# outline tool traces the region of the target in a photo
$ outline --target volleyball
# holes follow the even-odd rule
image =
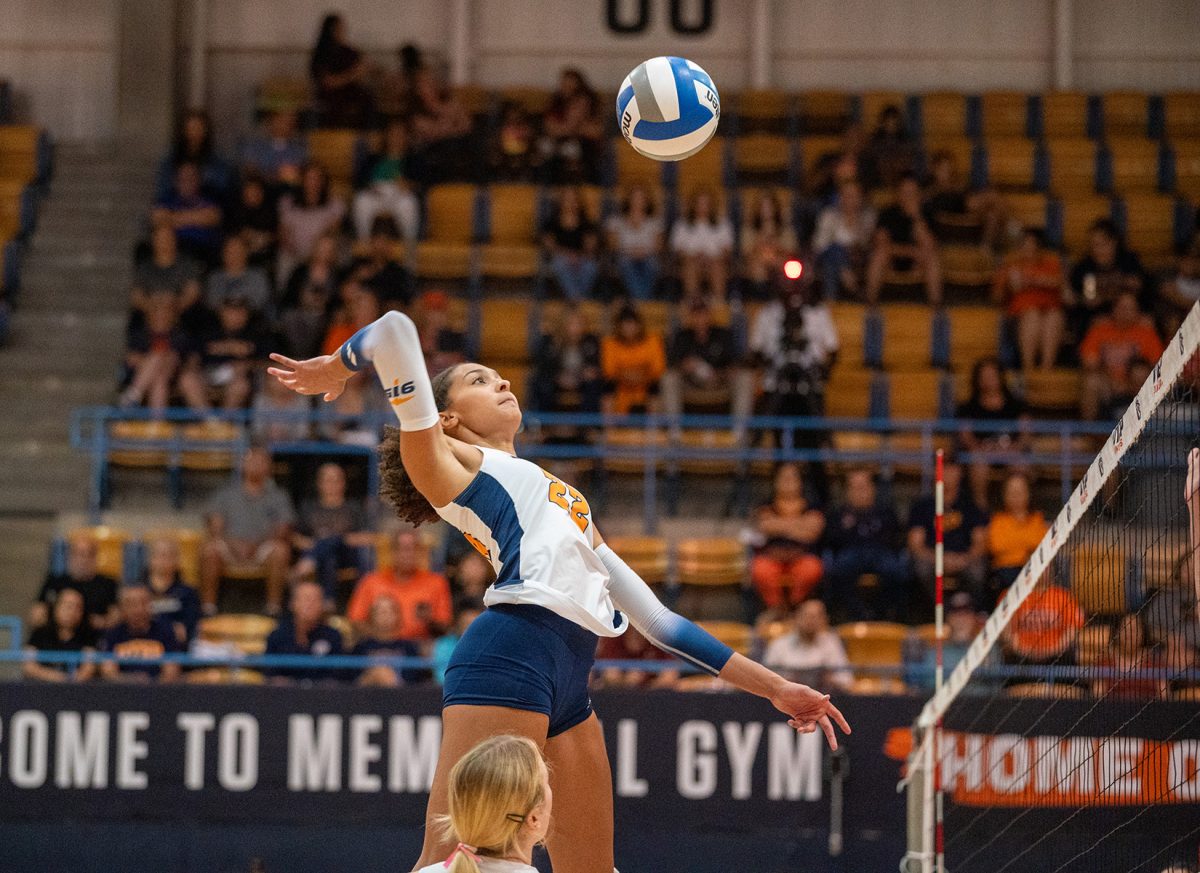
[[[640,64],[625,78],[618,93],[617,116],[622,135],[639,154],[661,161],[678,161],[695,154],[711,139],[717,127],[720,115],[719,95],[711,78],[700,66],[689,60],[677,57],[655,57]]]

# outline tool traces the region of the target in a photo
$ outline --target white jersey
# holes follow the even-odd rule
[[[484,604],[530,604],[544,607],[600,636],[611,637],[623,634],[629,620],[615,607],[608,591],[609,573],[594,550],[595,534],[588,501],[575,489],[533,463],[491,448],[477,447],[483,456],[481,466],[473,481],[450,503],[436,510],[441,517],[456,528],[491,563],[497,579],[485,594]]]

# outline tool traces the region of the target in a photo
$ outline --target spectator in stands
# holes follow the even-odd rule
[[[353,198],[353,220],[357,238],[364,241],[371,235],[374,221],[381,216],[391,217],[407,242],[415,243],[419,230],[419,205],[407,175],[408,136],[407,123],[402,119],[392,119],[385,127],[380,151],[369,156],[366,184]]]
[[[420,47],[412,43],[404,43],[396,49],[397,66],[383,72],[379,79],[376,95],[377,110],[387,118],[409,115],[413,84],[416,74],[427,66]]]
[[[604,386],[601,370],[600,340],[590,329],[584,312],[574,305],[564,309],[553,329],[542,335],[534,360],[535,366],[531,386],[533,409],[553,412],[570,410],[592,413],[600,412]]]
[[[533,178],[537,131],[529,114],[521,105],[507,100],[500,108],[500,122],[492,138],[488,158],[489,178],[496,181],[513,182],[531,182]]]
[[[472,548],[468,549],[459,560],[454,572],[453,580],[455,595],[460,601],[482,603],[487,589],[495,580],[494,570],[486,557]]]
[[[476,174],[476,157],[479,151],[471,137],[473,119],[462,104],[427,66],[414,72],[412,93],[410,99],[410,130],[413,176],[429,184],[455,179],[473,178]]]
[[[334,310],[321,345],[321,353],[327,355],[333,354],[359,330],[378,318],[382,312],[382,306],[378,296],[351,276],[344,280],[339,291],[340,305]]]
[[[866,177],[864,181],[868,188],[892,187],[915,169],[915,148],[906,127],[904,117],[898,106],[889,105],[882,108],[878,116],[876,127],[867,144],[863,160]]]
[[[702,189],[690,198],[684,217],[676,221],[670,236],[670,249],[679,261],[679,273],[684,299],[700,296],[702,285],[706,284],[714,301],[723,302],[726,296],[730,255],[734,247],[733,228],[728,218],[719,209],[713,193]]]
[[[874,209],[866,203],[861,183],[851,178],[838,187],[836,202],[822,209],[817,219],[816,230],[812,245],[826,300],[836,300],[844,293],[852,297],[859,296],[876,221]]]
[[[1163,328],[1163,336],[1170,337],[1174,336],[1185,317],[1200,299],[1200,235],[1197,235],[1176,261],[1175,265],[1161,284],[1157,308],[1159,320]]]
[[[373,111],[372,96],[367,84],[370,69],[362,53],[347,42],[345,22],[340,14],[327,14],[322,22],[317,42],[311,55],[309,68],[324,126],[361,128],[367,124]]]
[[[942,281],[940,261],[936,241],[921,212],[921,191],[915,176],[905,173],[895,185],[896,202],[880,212],[867,268],[866,298],[869,304],[876,305],[889,271],[906,272],[917,268],[925,285],[927,301],[937,307],[942,301]]]
[[[947,597],[945,614],[947,635],[942,644],[943,674],[948,677],[965,655],[980,628],[980,616],[973,597],[966,591],[956,591]],[[906,647],[905,652],[906,681],[909,686],[924,693],[931,693],[934,689],[936,678],[936,650],[932,644],[922,643],[920,645]],[[994,650],[986,659],[995,662]]]
[[[248,252],[249,263],[255,267],[269,271],[274,269],[276,263],[279,218],[276,200],[270,195],[263,177],[251,172],[243,177],[237,198],[226,214],[225,235],[229,238],[236,237],[241,239]]]
[[[1005,373],[998,358],[991,357],[978,360],[972,370],[970,395],[967,401],[956,408],[955,417],[965,422],[958,435],[958,449],[967,452],[1025,452],[1030,448],[1031,436],[1026,427],[1031,419],[1026,405],[1009,390]],[[990,463],[982,458],[971,461],[970,483],[972,497],[977,506],[989,505],[988,490],[990,479]],[[1002,430],[986,429],[988,423],[993,423]]]
[[[606,224],[609,246],[614,255],[623,286],[629,297],[639,301],[653,298],[660,271],[660,260],[663,238],[663,225],[648,191],[644,186],[635,185],[626,192],[620,211],[609,218]]]
[[[85,610],[84,595],[77,589],[68,587],[60,590],[47,623],[33,629],[26,644],[26,652],[68,652],[91,653],[96,646],[96,634],[88,622]],[[50,682],[85,681],[96,675],[95,663],[85,662],[77,665],[29,660],[22,664],[22,675],[28,679]]]
[[[786,678],[799,682],[819,682],[822,687],[831,685],[847,691],[853,684],[853,674],[848,670],[849,662],[845,648],[839,636],[831,630],[825,605],[821,600],[813,598],[800,603],[792,612],[792,627],[788,632],[772,641],[767,647],[763,659],[764,664]]]
[[[226,301],[233,299],[245,300],[255,315],[267,312],[271,296],[270,283],[266,272],[258,267],[251,266],[249,262],[249,250],[243,238],[235,235],[227,238],[222,247],[221,267],[209,274],[206,287],[205,302],[213,311],[219,311]]]
[[[307,439],[310,432],[308,422],[313,406],[313,398],[297,394],[274,379],[264,379],[251,404],[252,434],[255,439],[266,444],[284,441],[297,441]]]
[[[357,656],[380,658],[420,658],[420,652],[415,642],[401,637],[400,608],[396,600],[389,595],[385,594],[376,598],[370,608],[367,626],[361,638],[350,653]],[[359,676],[357,684],[367,686],[392,687],[419,682],[427,675],[426,671],[412,668],[402,668],[382,663],[366,668]]]
[[[1009,664],[1071,666],[1076,665],[1075,646],[1078,633],[1085,623],[1085,614],[1073,594],[1064,587],[1051,583],[1038,585],[1016,608],[1002,635],[1004,661]],[[1007,680],[1006,685],[1029,684],[1038,681],[1036,675]],[[1062,684],[1075,684],[1068,680]]]
[[[97,565],[98,545],[92,537],[85,533],[77,533],[69,538],[65,574],[48,574],[31,609],[30,622],[33,627],[39,627],[47,623],[59,595],[66,587],[82,592],[88,624],[94,630],[101,631],[110,626],[115,619],[115,607],[117,599],[117,582],[110,577],[99,573]]]
[[[1030,558],[1049,527],[1042,512],[1031,508],[1031,485],[1028,476],[1020,472],[1014,472],[1005,479],[1003,495],[1003,509],[993,514],[987,527],[987,545],[991,567],[991,573],[984,605],[989,611],[994,608],[1004,590],[1014,583],[1021,569]]]
[[[569,68],[562,71],[557,89],[552,98],[543,120],[543,134],[538,146],[547,181],[553,184],[595,183],[599,181],[599,168],[604,136],[604,123],[600,111],[598,96],[579,69]]]
[[[842,185],[853,181],[865,185],[866,173],[865,154],[866,140],[861,126],[852,123],[844,132],[839,147],[829,151],[812,153],[806,152],[803,156],[805,167],[804,189],[806,196],[801,200],[800,237],[805,240],[811,236],[816,216],[821,209],[834,203]]]
[[[964,241],[964,230],[969,234],[969,242],[981,242],[993,251],[999,251],[1006,241],[1008,229],[1008,212],[1004,199],[991,189],[971,190],[963,177],[956,158],[952,152],[942,150],[934,153],[931,160],[929,185],[926,191],[923,210],[925,220],[937,239],[943,242]]]
[[[319,658],[344,654],[344,642],[340,632],[326,623],[322,588],[314,582],[300,581],[292,586],[288,614],[267,637],[265,651],[266,655],[305,655]],[[335,682],[343,677],[343,670],[314,667],[277,667],[264,670],[275,684]]]
[[[192,343],[181,327],[174,298],[159,293],[147,301],[140,324],[127,329],[125,367],[130,376],[128,384],[120,394],[117,405],[127,408],[143,405],[158,414],[167,408],[181,362],[191,353]]]
[[[411,292],[412,278],[398,258],[402,246],[399,229],[390,215],[379,215],[372,222],[365,256],[355,263],[354,273],[366,288],[374,292],[386,308],[404,309],[411,303]]]
[[[664,410],[669,414],[678,415],[686,411],[703,412],[732,412],[736,417],[744,418],[751,415],[754,395],[753,374],[739,367],[740,361],[735,339],[730,328],[715,324],[713,311],[703,298],[695,298],[684,306],[682,325],[672,335],[667,351],[668,369],[661,378]]]
[[[294,545],[305,554],[293,569],[294,576],[304,577],[313,573],[325,592],[327,609],[335,609],[338,593],[338,571],[343,568],[361,569],[358,549],[375,545],[375,535],[371,530],[363,501],[348,499],[346,473],[341,465],[328,461],[318,468],[316,479],[317,495],[301,503]]]
[[[195,163],[185,162],[176,169],[175,183],[169,195],[157,201],[150,216],[154,227],[168,227],[174,230],[180,249],[206,264],[214,262],[221,245],[222,212],[218,204],[205,195],[201,187],[201,177],[199,168]]]
[[[986,558],[988,513],[975,503],[971,495],[962,489],[963,467],[955,456],[946,456],[944,463],[944,514],[943,518],[944,572],[946,578],[955,582],[949,587],[974,592],[982,591],[986,578]],[[919,498],[912,506],[908,523],[908,548],[917,578],[932,599],[934,589],[934,539],[935,509],[934,496]]]
[[[424,568],[428,559],[427,550],[415,529],[400,529],[392,537],[391,566],[379,569],[363,577],[355,588],[347,608],[347,618],[357,626],[366,625],[373,602],[381,596],[391,596],[399,606],[401,616],[399,637],[426,644],[441,635],[452,622],[452,604],[448,580],[440,574]]]
[[[764,604],[777,615],[783,615],[808,598],[820,583],[823,573],[822,563],[817,553],[825,528],[825,517],[819,508],[809,503],[799,465],[794,462],[784,462],[775,469],[771,499],[755,511],[747,537],[756,552],[751,563],[751,579]]]
[[[633,305],[627,305],[617,313],[613,334],[602,338],[600,352],[602,374],[608,385],[606,404],[612,412],[621,415],[647,411],[659,391],[659,383],[666,370],[666,356],[662,337],[656,332],[647,331],[642,315]]]
[[[179,120],[171,150],[159,164],[156,183],[156,199],[165,200],[171,196],[178,168],[185,163],[193,163],[199,168],[202,190],[208,198],[218,203],[224,202],[232,193],[234,178],[233,168],[216,154],[212,135],[211,120],[207,112],[201,109],[189,109]]]
[[[1141,385],[1134,375],[1157,360],[1163,352],[1163,345],[1150,319],[1139,310],[1137,295],[1132,291],[1121,291],[1112,304],[1111,315],[1097,319],[1088,331],[1079,349],[1080,359],[1085,369],[1081,409],[1085,420],[1096,420],[1103,416],[1114,418],[1121,414]]]
[[[621,636],[601,638],[596,653],[596,660],[657,662],[658,663],[671,662],[673,657],[649,643],[643,635],[631,626]],[[594,676],[593,687],[673,688],[679,683],[680,671],[676,668],[653,670],[632,669],[619,667],[607,667]]]
[[[194,637],[201,615],[200,601],[196,590],[184,582],[180,570],[181,559],[179,543],[175,538],[163,536],[153,539],[148,545],[147,552],[148,560],[142,581],[151,593],[151,608],[154,615],[170,623],[175,632],[179,645],[185,650]]]
[[[481,615],[483,610],[482,602],[468,599],[458,603],[453,628],[438,638],[433,644],[431,656],[434,663],[433,670],[435,680],[440,684],[444,684],[445,674],[455,647],[475,619]]]
[[[169,621],[153,614],[153,594],[147,586],[127,585],[121,589],[118,602],[120,619],[104,636],[99,648],[101,652],[111,653],[116,659],[101,662],[99,668],[101,677],[110,681],[148,681],[175,682],[181,677],[181,665],[176,662],[146,663],[145,660],[183,651],[183,647],[177,637],[175,629]]]
[[[588,298],[592,293],[599,274],[599,228],[588,213],[577,187],[568,186],[561,189],[553,213],[542,230],[543,245],[549,256],[551,269],[558,284],[568,300],[577,301]]]
[[[1116,224],[1110,219],[1099,219],[1090,228],[1087,254],[1075,265],[1070,274],[1070,323],[1077,340],[1085,336],[1093,321],[1111,306],[1121,293],[1132,293],[1138,301],[1146,290],[1148,279],[1138,256],[1125,246]]]
[[[325,169],[318,164],[309,163],[302,169],[299,195],[284,195],[280,202],[280,230],[279,275],[288,275],[295,266],[307,260],[312,254],[318,240],[324,235],[338,229],[345,215],[346,206],[341,197],[330,194],[330,181]]]
[[[267,613],[277,615],[281,610],[284,590],[290,558],[290,531],[296,517],[290,498],[271,478],[271,457],[265,448],[253,445],[242,457],[240,481],[231,483],[214,494],[205,513],[206,539],[202,546],[200,560],[201,580],[200,593],[205,614],[215,614],[218,590],[223,573],[227,568],[251,566],[262,570],[266,576]]]
[[[281,327],[290,347],[310,349],[309,357],[316,355],[324,333],[326,312],[338,291],[340,278],[338,241],[336,233],[327,233],[317,240],[307,261],[296,267],[288,277],[278,308],[282,312]]]
[[[244,173],[250,171],[262,176],[269,188],[276,190],[295,185],[299,182],[302,168],[308,160],[308,151],[306,141],[297,134],[297,113],[290,109],[280,109],[270,114],[263,132],[246,140],[242,145],[240,159]]]
[[[160,295],[166,295],[172,299],[188,330],[193,331],[206,320],[199,306],[202,296],[200,280],[202,269],[192,258],[180,252],[175,232],[169,226],[161,225],[152,230],[150,240],[150,257],[135,266],[131,300],[130,329],[142,327],[144,313],[151,299]]]
[[[240,296],[224,299],[217,312],[217,325],[198,342],[179,376],[179,388],[190,409],[207,414],[214,400],[225,410],[243,409],[251,399],[255,366],[265,358],[269,339],[261,318],[254,313],[248,301]]]
[[[1156,650],[1148,644],[1147,637],[1141,615],[1137,613],[1122,615],[1113,629],[1107,654],[1101,661],[1100,666],[1116,671],[1117,675],[1099,679],[1093,686],[1093,692],[1097,698],[1143,700],[1166,697],[1169,685],[1164,678],[1137,678],[1127,675],[1134,672],[1154,670],[1162,666]]]
[[[781,271],[786,260],[797,255],[799,248],[795,232],[778,198],[773,192],[763,191],[753,204],[749,220],[743,222],[739,247],[745,276],[757,297],[767,297],[773,279]]]
[[[419,300],[415,319],[427,367],[432,375],[454,365],[465,361],[466,338],[463,333],[455,329],[450,322],[450,298],[444,291],[431,290],[425,292]]]
[[[830,592],[830,604],[837,613],[852,621],[875,619],[901,620],[907,617],[910,588],[910,571],[900,552],[903,531],[891,504],[878,502],[873,472],[865,468],[851,469],[845,476],[845,503],[828,513],[825,538],[833,554],[825,570]],[[859,578],[867,573],[878,577],[879,602],[869,607],[863,600],[859,587]]]
[[[997,270],[993,282],[993,298],[997,304],[1005,306],[1006,315],[1015,325],[1022,370],[1028,372],[1038,367],[1046,371],[1055,365],[1062,342],[1065,323],[1064,295],[1065,287],[1064,269],[1060,256],[1046,247],[1043,233],[1039,228],[1025,227],[1018,248],[1007,257]]]

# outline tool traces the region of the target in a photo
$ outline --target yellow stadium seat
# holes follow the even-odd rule
[[[985,144],[989,184],[994,187],[1005,189],[1030,189],[1035,187],[1036,149],[1033,141],[1023,137],[995,137],[986,139]]]
[[[123,580],[124,558],[124,546],[133,538],[127,530],[104,525],[72,529],[67,535],[67,539],[86,538],[95,544],[97,556],[96,560],[97,572],[119,581]]]
[[[841,137],[832,135],[812,135],[800,137],[800,153],[801,165],[806,176],[811,176],[814,169],[826,155],[841,153],[843,146],[843,141]]]
[[[1130,248],[1139,253],[1145,265],[1152,270],[1169,267],[1173,259],[1175,220],[1175,201],[1172,196],[1152,193],[1129,194],[1123,198],[1126,218],[1126,240]]]
[[[481,301],[481,317],[480,358],[490,366],[500,368],[502,364],[527,361],[530,356],[527,325],[530,302],[523,298],[492,298]]]
[[[1087,136],[1087,95],[1081,92],[1064,91],[1066,92],[1048,92],[1042,95],[1042,130],[1044,138],[1081,138]]]
[[[1059,138],[1045,141],[1045,147],[1048,154],[1051,189],[1060,195],[1072,197],[1096,192],[1096,170],[1097,147],[1094,141],[1080,137],[1078,138]]]
[[[603,437],[606,450],[604,461],[604,468],[612,472],[630,474],[643,474],[646,463],[644,457],[648,450],[656,449],[655,469],[662,469],[669,453],[670,443],[667,433],[660,429],[636,427],[630,428],[610,427],[605,429]]]
[[[842,91],[810,90],[802,92],[799,96],[799,107],[800,129],[810,133],[835,133],[844,129],[849,121],[852,109],[849,95]]]
[[[549,90],[535,87],[517,86],[512,86],[500,90],[498,94],[500,101],[506,103],[514,103],[534,115],[540,115],[548,109],[553,96]]]
[[[1045,229],[1047,222],[1047,209],[1048,199],[1046,195],[1039,192],[1010,192],[1003,195],[1009,215],[1023,226]]]
[[[1062,225],[1063,243],[1072,255],[1079,255],[1086,247],[1089,229],[1096,220],[1103,218],[1110,218],[1112,214],[1112,203],[1107,197],[1081,195],[1062,200]]]
[[[222,421],[207,421],[184,425],[181,429],[181,437],[185,443],[200,444],[208,443],[225,444],[211,449],[203,448],[193,448],[185,450],[181,455],[180,464],[183,469],[199,471],[224,471],[233,469],[236,444],[241,434],[235,423]]]
[[[534,185],[514,184],[503,184],[490,187],[490,219],[491,241],[479,247],[481,271],[484,276],[507,278],[529,278],[536,274],[539,257],[537,241],[537,190]]]
[[[1120,91],[1103,94],[1101,105],[1105,138],[1122,137],[1132,137],[1145,138],[1148,132],[1149,102],[1148,95],[1142,92]]]
[[[871,392],[874,376],[871,371],[847,364],[837,366],[832,370],[826,387],[825,410],[827,416],[835,418],[866,418],[870,416]]]
[[[882,307],[883,333],[883,366],[890,370],[917,370],[929,367],[931,361],[932,341],[932,311],[927,305],[896,303]]]
[[[938,637],[935,624],[929,623],[930,624],[919,625],[913,629],[917,637],[923,642],[929,645],[936,643]],[[943,625],[941,637],[943,641],[949,638],[948,626]]]
[[[476,188],[468,184],[446,184],[432,187],[426,194],[425,215],[425,240],[418,244],[416,252],[416,271],[419,276],[431,278],[463,278],[469,274],[474,227]]]
[[[708,586],[740,585],[745,581],[747,572],[746,547],[736,538],[691,538],[680,540],[676,546],[676,566],[677,580],[681,585]]]
[[[874,130],[877,125],[878,117],[882,110],[890,106],[895,106],[907,119],[906,95],[898,91],[869,91],[862,94],[860,99],[861,105],[861,120],[864,128],[868,134]]]
[[[925,151],[931,162],[936,155],[942,152],[948,153],[953,159],[958,178],[957,182],[965,186],[968,181],[972,166],[974,142],[964,136],[949,136],[945,135],[931,136],[927,135],[925,143]]]
[[[946,284],[961,287],[982,288],[991,287],[995,265],[991,252],[978,246],[960,245],[944,245],[940,251],[943,278]]]
[[[712,140],[699,152],[676,164],[677,168],[677,191],[682,203],[686,203],[694,193],[700,190],[708,190],[715,193],[720,192],[724,187],[724,167],[725,137],[714,136]]]
[[[980,102],[982,118],[982,130],[985,137],[992,138],[1025,137],[1028,131],[1028,96],[1022,92],[1003,92],[999,91],[982,93]]]
[[[951,368],[956,371],[969,372],[977,360],[998,354],[1000,342],[1000,312],[992,306],[958,306],[947,309],[950,326],[950,349],[949,360]]]
[[[737,621],[702,620],[697,622],[700,627],[741,655],[746,656],[750,654],[753,642],[753,629],[750,625]]]
[[[1174,154],[1175,176],[1175,191],[1192,201],[1200,199],[1200,133],[1197,138],[1184,140],[1176,138],[1171,144],[1171,148]]]
[[[844,302],[835,302],[829,305],[840,345],[839,357],[842,361],[853,366],[861,365],[863,361],[865,325],[867,309],[864,305]]]
[[[272,113],[282,111],[296,111],[310,104],[312,99],[311,88],[311,80],[306,76],[271,76],[260,83],[257,90],[256,107],[260,112]]]
[[[1200,137],[1200,92],[1174,92],[1165,94],[1163,99],[1165,128],[1167,136],[1174,140],[1189,138],[1194,140]]]
[[[170,440],[176,435],[176,424],[164,421],[146,420],[148,421],[115,421],[109,427],[110,438],[124,442],[141,441],[149,442]],[[152,468],[165,467],[168,462],[168,452],[166,448],[125,448],[110,450],[108,457],[109,463],[119,466],[135,468]]]
[[[767,89],[743,91],[734,98],[740,135],[762,131],[783,132],[786,128],[788,119],[795,113],[795,99],[792,94],[784,91]]]
[[[0,125],[0,178],[15,179],[23,183],[27,183],[37,178],[38,162],[38,144],[42,129],[33,125]]]
[[[669,554],[666,540],[662,537],[650,536],[626,536],[624,537],[606,537],[606,543],[616,553],[645,581],[651,585],[658,585],[667,582],[669,567]]]
[[[864,621],[840,625],[834,629],[842,641],[851,664],[855,666],[868,667],[896,667],[901,666],[903,645],[910,631],[905,625],[888,622],[868,622]]]
[[[1140,138],[1110,138],[1107,144],[1111,159],[1114,191],[1122,194],[1157,191],[1159,186],[1160,145],[1157,141]]]
[[[199,634],[200,638],[213,643],[228,643],[247,654],[261,654],[265,651],[266,639],[274,629],[277,623],[275,619],[255,614],[247,614],[225,613],[201,619],[199,626]]]
[[[781,181],[785,178],[791,162],[791,144],[789,138],[767,134],[752,134],[740,137],[734,143],[734,157],[736,173],[739,180],[763,181],[769,179]]]
[[[1082,699],[1087,696],[1087,690],[1079,686],[1052,683],[1048,682],[1022,682],[1022,683],[1010,686],[1005,689],[1006,696],[1024,698]]]
[[[925,370],[890,373],[888,377],[889,417],[893,419],[905,419],[930,420],[939,418],[944,377],[941,371],[929,369]]]
[[[481,115],[487,112],[492,102],[492,93],[483,86],[476,84],[464,84],[453,87],[453,96],[471,116]]]
[[[1071,552],[1070,577],[1070,588],[1081,608],[1088,614],[1121,615],[1129,611],[1125,589],[1126,567],[1126,557],[1124,549],[1118,542],[1105,545],[1087,544],[1079,546]]]
[[[637,304],[637,309],[645,322],[646,330],[651,333],[659,333],[665,337],[672,321],[672,306],[665,301],[644,301]]]
[[[966,99],[963,94],[950,92],[937,92],[922,95],[920,99],[922,127],[925,140],[966,137]]]
[[[616,137],[611,141],[610,146],[616,164],[616,182],[619,188],[628,188],[639,184],[653,190],[661,188],[663,181],[663,164],[650,158],[642,156],[620,137]],[[701,153],[708,151],[712,146],[711,142]]]
[[[1052,412],[1074,411],[1078,409],[1082,387],[1082,379],[1079,371],[1068,369],[1053,369],[1048,371],[1034,370],[1025,373],[1025,399],[1033,407],[1041,411]]]
[[[142,538],[147,547],[157,539],[169,539],[176,543],[179,550],[180,562],[180,575],[185,583],[194,587],[199,585],[200,550],[203,537],[200,531],[186,528],[151,529],[144,533]]]
[[[684,430],[679,435],[679,447],[684,450],[710,450],[732,451],[737,448],[737,440],[733,431],[723,430]],[[683,473],[697,475],[711,475],[730,476],[738,469],[736,459],[711,458],[709,459],[680,459],[679,468]]]
[[[352,183],[354,174],[355,148],[360,136],[359,131],[352,129],[318,129],[308,133],[308,143],[309,159],[323,166],[333,182]]]

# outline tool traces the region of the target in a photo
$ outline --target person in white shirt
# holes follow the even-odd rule
[[[765,665],[786,675],[797,673],[823,673],[829,683],[841,688],[849,688],[853,682],[853,676],[847,668],[849,663],[845,649],[839,636],[829,628],[827,611],[823,601],[810,599],[797,607],[793,615],[793,630],[771,642],[764,655]]]
[[[441,827],[456,845],[446,860],[422,868],[416,873],[538,873],[532,865],[532,848],[543,841],[549,828],[553,800],[548,770],[536,743],[525,737],[498,735],[482,741],[465,754],[451,770],[448,783],[449,814],[442,819]]]
[[[859,292],[876,218],[874,209],[866,203],[862,186],[858,181],[850,180],[839,186],[836,204],[825,207],[819,214],[812,245],[826,300],[836,300],[842,291],[854,296]]]
[[[720,212],[713,194],[706,190],[700,190],[691,197],[684,217],[676,221],[670,235],[670,249],[679,258],[679,274],[685,299],[700,296],[702,283],[706,280],[713,300],[723,303],[726,293],[730,255],[734,247],[733,229],[728,217]]]

